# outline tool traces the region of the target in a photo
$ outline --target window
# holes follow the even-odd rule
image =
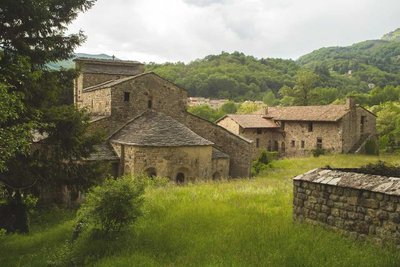
[[[152,107],[152,101],[150,98],[148,101],[148,108],[151,109]]]
[[[365,128],[366,116],[361,116],[360,127],[360,132],[363,133],[364,133]]]
[[[130,100],[130,93],[128,92],[124,92],[124,100],[125,102],[129,102]]]
[[[291,140],[291,147],[295,147],[295,140]]]
[[[308,132],[312,132],[313,130],[313,124],[314,123],[310,122],[308,124]]]
[[[259,145],[259,138],[257,138],[256,141],[256,146],[258,149]]]
[[[257,134],[262,134],[262,129],[257,128],[259,129],[257,129]]]
[[[305,141],[303,139],[301,142],[301,148],[304,148],[305,146]]]
[[[279,149],[279,145],[278,141],[274,141],[274,151],[278,151]]]
[[[322,138],[317,138],[317,144],[316,145],[317,149],[322,149]]]

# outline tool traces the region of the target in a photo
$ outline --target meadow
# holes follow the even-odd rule
[[[400,266],[400,252],[392,246],[378,247],[369,241],[357,241],[322,227],[296,223],[292,219],[292,177],[314,168],[329,165],[333,167],[355,167],[379,160],[400,164],[400,156],[380,156],[331,155],[314,158],[285,159],[273,162],[271,168],[254,178],[212,182],[202,182],[180,186],[171,185],[147,188],[144,214],[138,221],[122,234],[106,241],[92,238],[84,235],[75,242],[71,241],[75,214],[74,210],[53,209],[39,212],[33,217],[30,235],[16,235],[0,236],[0,266],[54,266],[68,264],[95,266]]]

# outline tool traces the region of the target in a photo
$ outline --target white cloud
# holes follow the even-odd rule
[[[93,8],[80,16],[69,28],[72,33],[82,28],[88,37],[87,42],[77,52],[113,54],[120,58],[136,60],[147,62],[183,61],[187,62],[211,54],[217,54],[223,51],[241,51],[259,57],[271,57],[296,58],[303,54],[324,46],[347,45],[367,39],[375,39],[387,32],[399,27],[398,10],[400,10],[400,1],[394,0],[379,1],[375,0],[327,0],[323,1],[313,0],[171,0],[116,0],[110,1],[98,0]]]

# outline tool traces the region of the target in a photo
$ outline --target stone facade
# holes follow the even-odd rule
[[[376,143],[377,139],[376,124],[376,119],[375,115],[363,108],[355,105],[354,100],[350,97],[345,105],[310,106],[302,107],[290,107],[268,108],[261,114],[239,115],[228,115],[217,121],[219,125],[236,134],[253,141],[253,159],[257,157],[262,150],[274,151],[278,151],[281,156],[286,156],[290,157],[310,155],[313,150],[320,148],[331,153],[365,153],[365,143],[370,140]],[[254,120],[257,115],[262,115],[264,120],[276,125],[269,125],[259,120]]]
[[[293,217],[295,221],[305,222],[325,225],[334,229],[337,229],[357,238],[364,238],[368,236],[374,239],[377,243],[392,242],[400,246],[400,178],[379,176],[360,173],[356,173],[357,170],[342,170],[316,169],[293,178]]]
[[[77,106],[88,110],[92,114],[91,131],[101,130],[106,133],[107,139],[112,145],[114,151],[120,159],[120,174],[144,172],[170,177],[175,180],[178,173],[182,173],[187,181],[196,178],[246,177],[250,175],[250,167],[252,151],[251,141],[230,132],[222,127],[186,112],[187,98],[187,91],[153,73],[141,73],[143,69],[141,64],[134,62],[125,63],[120,61],[116,62],[101,60],[98,65],[96,60],[77,59],[77,68],[83,69],[82,74],[76,79],[75,88],[75,102]],[[144,124],[144,129],[151,124],[153,119],[162,115],[172,126],[183,130],[187,135],[183,139],[191,137],[200,142],[179,143],[173,138],[181,138],[172,133],[168,126],[163,125],[160,121],[151,127],[162,127],[171,137],[165,138],[162,131],[158,131],[158,135],[153,136],[151,129],[141,136],[125,135],[122,139],[115,143],[116,136],[130,127],[136,132],[142,131],[139,122]],[[149,144],[145,142],[149,138],[154,142]],[[197,137],[204,138],[208,143],[203,142]],[[177,171],[178,166],[182,171]],[[157,142],[161,140],[165,143]]]

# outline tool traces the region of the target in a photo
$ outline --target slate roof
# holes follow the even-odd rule
[[[331,169],[324,169],[318,168],[297,176],[292,180],[297,181],[306,181],[315,183],[346,187],[357,189],[368,190],[374,192],[378,192],[393,195],[400,195],[400,177],[391,177],[359,173],[348,171],[339,170]]]
[[[268,111],[265,117],[269,118],[273,118],[274,120],[287,121],[318,121],[335,122],[339,120],[346,114],[350,111],[347,105],[321,105],[319,106],[302,106],[280,107],[268,107]]]
[[[229,159],[230,158],[229,155],[226,154],[219,150],[214,147],[212,149],[212,159],[220,159],[225,158]]]
[[[86,161],[114,161],[119,160],[119,158],[110,144],[106,143],[101,143],[103,144],[95,145],[94,148],[95,148],[95,152],[90,155],[89,157],[84,159]]]
[[[262,115],[258,114],[229,114],[224,117],[217,121],[217,122],[222,120],[222,119],[226,117],[230,118],[240,125],[241,127],[246,128],[280,128],[273,120],[266,118]]]
[[[115,59],[103,59],[99,58],[83,57],[78,57],[74,59],[73,60],[73,61],[93,63],[101,63],[113,65],[144,65],[144,64],[138,61],[134,61]]]
[[[127,81],[135,79],[142,76],[150,74],[155,74],[152,72],[145,72],[147,73],[143,73],[131,76],[125,77],[119,79],[113,80],[111,80],[98,84],[88,87],[84,88],[83,91],[84,92],[92,91],[107,88],[109,88]]]
[[[145,146],[175,147],[178,146],[204,146],[213,145],[213,143],[198,135],[184,125],[177,121],[171,117],[164,114],[156,112],[152,110],[148,110],[132,120],[110,138],[111,142],[126,144],[130,145]]]

